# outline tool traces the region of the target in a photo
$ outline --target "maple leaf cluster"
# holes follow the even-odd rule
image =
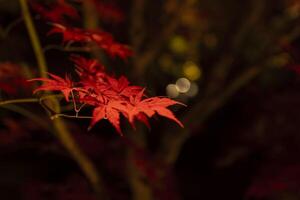
[[[116,78],[107,74],[101,64],[95,60],[87,59],[83,57],[73,56],[72,59],[75,63],[80,81],[74,82],[67,76],[64,78],[49,73],[50,78],[38,78],[30,80],[32,81],[41,81],[45,83],[33,92],[37,92],[42,90],[51,91],[61,91],[67,101],[74,101],[74,103],[94,106],[91,123],[91,127],[95,125],[99,120],[106,119],[117,129],[118,133],[122,134],[120,127],[120,114],[126,117],[134,127],[134,121],[137,120],[142,122],[149,126],[147,117],[153,117],[154,113],[170,119],[176,122],[181,126],[184,126],[182,124],[167,107],[172,105],[179,104],[179,102],[163,97],[154,97],[146,98],[142,87],[130,85],[130,84],[126,77],[122,76],[120,78]]]
[[[164,97],[154,97],[146,98],[145,91],[142,87],[130,85],[126,77],[122,76],[118,78],[109,75],[105,72],[105,68],[99,61],[92,59],[88,59],[82,56],[72,55],[70,59],[74,62],[79,81],[75,81],[67,75],[63,78],[53,74],[49,73],[49,78],[39,78],[31,79],[31,81],[41,81],[44,83],[33,92],[41,91],[61,91],[67,102],[73,102],[75,111],[77,117],[79,111],[84,106],[92,106],[93,108],[90,127],[92,127],[99,121],[106,118],[122,136],[122,132],[120,126],[120,115],[123,115],[130,123],[134,127],[135,120],[141,121],[149,127],[148,118],[152,117],[156,114],[171,119],[183,127],[181,123],[167,107],[181,103]],[[75,16],[75,11],[73,12],[64,0],[58,0],[56,5],[57,6],[46,12],[42,9],[38,9],[47,16],[49,20],[54,19],[52,22],[51,20],[52,28],[47,35],[56,33],[62,34],[63,44],[76,42],[86,47],[90,43],[94,43],[112,57],[118,57],[125,60],[132,55],[132,51],[125,45],[115,42],[111,34],[103,31],[95,30],[87,30],[57,23],[55,22],[60,20],[64,17],[61,15],[66,15]],[[77,105],[81,105],[81,108],[77,110]],[[62,12],[64,10],[67,12]]]
[[[72,27],[68,25],[66,18],[73,19],[75,20],[80,18],[79,14],[75,8],[65,0],[58,0],[47,7],[39,3],[35,0],[31,0],[30,2],[33,9],[36,12],[44,19],[52,24],[52,28],[48,33],[48,35],[55,34],[61,34],[63,39],[63,44],[79,43],[83,45],[90,44],[96,44],[99,48],[103,49],[106,53],[112,57],[120,57],[121,59],[125,59],[132,55],[133,53],[128,46],[119,43],[115,41],[112,35],[104,31],[96,30],[87,30],[75,27]],[[92,2],[95,6],[97,10],[102,13],[108,18],[112,18],[120,21],[123,15],[112,5],[93,0]],[[84,3],[81,1],[77,1],[77,3]],[[104,12],[102,11],[107,10]]]

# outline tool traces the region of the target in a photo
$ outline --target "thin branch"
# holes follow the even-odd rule
[[[2,101],[0,102],[0,106],[2,106],[10,104],[14,104],[27,103],[38,103],[39,101],[39,99],[31,98],[27,98],[29,99],[17,99]]]
[[[26,0],[19,0],[20,3],[23,16],[29,35],[32,45],[38,64],[39,69],[41,76],[41,77],[45,78],[49,77],[47,75],[47,67],[46,60],[41,47],[38,37],[37,32],[33,23],[33,22],[29,9],[28,5]]]
[[[51,118],[52,120],[60,117],[69,118],[86,119],[92,119],[92,117],[90,116],[83,116],[73,115],[59,114],[54,114],[56,115],[52,115]]]

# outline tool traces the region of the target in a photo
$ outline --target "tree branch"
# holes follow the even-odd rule
[[[98,197],[103,199],[107,199],[107,196],[103,186],[102,180],[99,175],[95,167],[85,154],[81,150],[64,123],[59,117],[52,121],[56,131],[56,136],[80,167],[92,186]],[[41,77],[47,78],[47,66],[45,57],[32,19],[31,15],[29,11],[28,5],[26,0],[19,0],[23,16],[32,44],[36,57],[38,64]],[[53,97],[54,106],[59,110],[58,101]]]

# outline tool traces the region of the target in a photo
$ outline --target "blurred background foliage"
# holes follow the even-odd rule
[[[143,0],[120,1],[120,0],[108,1],[98,1],[113,6],[115,13],[114,18],[101,16],[101,12],[94,7],[83,6],[76,1],[70,1],[79,10],[84,21],[75,25],[90,28],[101,28],[113,34],[117,40],[130,46],[135,53],[133,58],[124,63],[119,60],[106,58],[105,64],[112,73],[128,76],[132,83],[141,85],[147,88],[150,95],[167,96],[185,103],[187,107],[173,109],[185,125],[184,130],[165,120],[151,120],[151,131],[140,125],[135,132],[125,123],[126,130],[125,138],[120,138],[108,123],[102,121],[91,132],[87,132],[88,121],[76,120],[67,120],[68,125],[74,137],[82,149],[93,161],[103,176],[105,187],[111,199],[134,199],[138,200],[163,199],[248,199],[293,200],[300,199],[300,144],[300,121],[298,115],[300,108],[299,50],[300,40],[300,1],[296,0],[164,0],[147,1]],[[20,107],[10,106],[0,110],[0,191],[1,199],[85,199],[95,199],[88,184],[75,163],[50,133],[45,128],[49,120],[38,106],[26,105]],[[31,88],[24,83],[23,79],[36,76],[35,60],[24,24],[21,18],[18,0],[0,0],[0,83],[1,101],[31,96]],[[40,37],[51,72],[60,73],[68,72],[72,74],[73,69],[68,58],[69,52],[62,49],[53,48],[53,44],[60,46],[60,38],[55,36],[46,37],[50,26],[33,13]],[[36,117],[31,115],[33,111],[38,113]],[[100,51],[96,56],[103,57]]]

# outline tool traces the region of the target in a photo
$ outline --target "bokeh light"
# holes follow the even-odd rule
[[[166,88],[166,92],[168,97],[173,98],[177,98],[179,96],[179,92],[177,86],[174,84],[169,84]]]
[[[191,82],[186,78],[179,78],[176,82],[176,86],[179,92],[181,93],[185,93],[189,91],[191,84]]]
[[[187,52],[188,48],[188,44],[185,38],[179,35],[177,35],[172,37],[169,44],[169,48],[175,53],[180,54],[185,54],[183,53]]]
[[[193,81],[195,81],[201,78],[202,74],[202,72],[201,68],[198,67],[195,63],[191,61],[187,61],[183,66],[183,72],[186,77],[190,80]]]

